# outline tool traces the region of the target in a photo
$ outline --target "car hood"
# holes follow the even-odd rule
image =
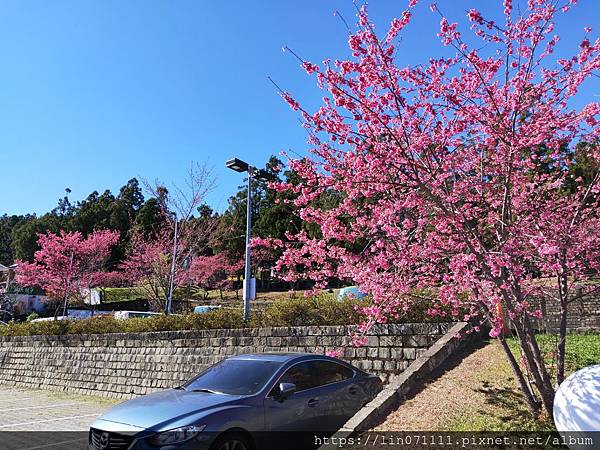
[[[133,426],[158,431],[169,423],[178,421],[190,415],[222,407],[233,403],[244,397],[202,392],[192,392],[181,390],[167,390],[141,396],[119,404],[111,408],[101,415],[99,419]]]

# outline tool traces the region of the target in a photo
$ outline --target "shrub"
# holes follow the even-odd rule
[[[111,316],[99,316],[81,320],[70,320],[35,322],[13,322],[0,327],[0,336],[82,334],[95,334],[129,332],[142,332],[242,328],[246,326],[255,327],[280,326],[310,326],[360,324],[362,314],[357,310],[357,306],[365,306],[369,304],[369,300],[336,300],[332,295],[322,295],[306,299],[279,300],[261,309],[255,308],[252,313],[249,324],[244,324],[242,307],[232,308],[223,308],[203,314],[159,315],[146,318],[134,318],[125,320],[117,319]],[[430,321],[431,319],[424,316],[419,318],[411,317],[411,321]],[[405,317],[399,321],[407,321]]]
[[[269,326],[296,326],[337,325],[356,324],[360,322],[361,316],[355,307],[365,305],[364,301],[346,299],[338,301],[331,296],[319,296],[306,299],[295,299],[281,300],[262,310],[257,311],[252,318],[251,324],[258,327]]]
[[[71,322],[66,320],[59,320],[55,321],[30,322],[10,322],[7,325],[0,327],[0,334],[5,335],[56,335],[67,334],[69,331],[69,326]]]

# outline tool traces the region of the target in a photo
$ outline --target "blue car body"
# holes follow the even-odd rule
[[[135,398],[112,407],[99,417],[91,426],[88,446],[89,450],[170,450],[235,449],[258,450],[264,448],[291,448],[300,435],[327,435],[333,433],[381,390],[381,380],[338,359],[314,354],[271,353],[233,356],[217,364],[179,388],[162,391]],[[187,429],[192,437],[180,442],[162,445],[156,442],[166,436],[184,436],[180,429]],[[244,443],[242,447],[219,445],[232,435]],[[203,384],[226,385],[226,393],[204,389]],[[281,387],[292,390],[282,393]],[[241,387],[235,386],[239,378]]]
[[[347,298],[354,299],[362,299],[367,297],[367,293],[361,291],[358,287],[354,286],[350,286],[342,288],[338,291],[337,298],[338,300],[342,300]]]
[[[194,307],[193,313],[202,314],[210,312],[216,310],[220,309],[222,307],[219,305],[201,305]]]

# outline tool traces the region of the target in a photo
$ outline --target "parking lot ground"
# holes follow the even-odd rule
[[[19,388],[0,385],[0,432],[9,431],[88,431],[90,425],[98,415],[120,400],[117,400],[59,392]]]

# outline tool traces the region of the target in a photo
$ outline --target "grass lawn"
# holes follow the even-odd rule
[[[600,363],[600,333],[593,333],[572,333],[568,335],[566,343],[565,370],[567,376],[571,373],[581,368],[591,365]],[[551,334],[541,334],[537,336],[538,343],[542,352],[545,356],[545,361],[548,367],[550,367],[551,375],[555,376],[556,362],[554,356],[554,350],[556,347],[558,336]],[[508,341],[515,355],[520,355],[517,339],[513,338]]]
[[[208,295],[205,299],[204,291],[193,292],[190,298],[191,303],[198,304],[221,304],[231,306],[242,302],[242,291],[239,289],[236,296],[236,291],[223,291],[221,299],[221,293],[217,290],[208,291]],[[122,288],[103,288],[104,295],[103,304],[148,298],[148,293],[143,287],[126,287]],[[268,292],[257,292],[257,301],[270,302],[282,299],[290,299],[290,292],[280,291],[270,291]],[[302,292],[298,292],[295,296],[302,296]]]
[[[102,303],[110,303],[131,300],[143,299],[147,297],[144,290],[136,287],[126,287],[124,288],[102,288],[101,290],[104,296]]]
[[[494,341],[480,343],[477,348],[464,351],[462,355],[458,355],[433,374],[420,390],[413,394],[392,413],[374,430],[381,431],[539,431],[555,429],[550,417],[537,421],[529,414],[515,379],[500,344]],[[589,333],[585,334],[570,334],[567,341],[566,369],[568,374],[588,365],[600,363],[600,333]],[[554,345],[555,337],[551,335],[540,335],[540,341],[543,351],[548,354],[547,362],[552,365],[552,356],[549,354]],[[518,348],[514,340],[511,345]]]

